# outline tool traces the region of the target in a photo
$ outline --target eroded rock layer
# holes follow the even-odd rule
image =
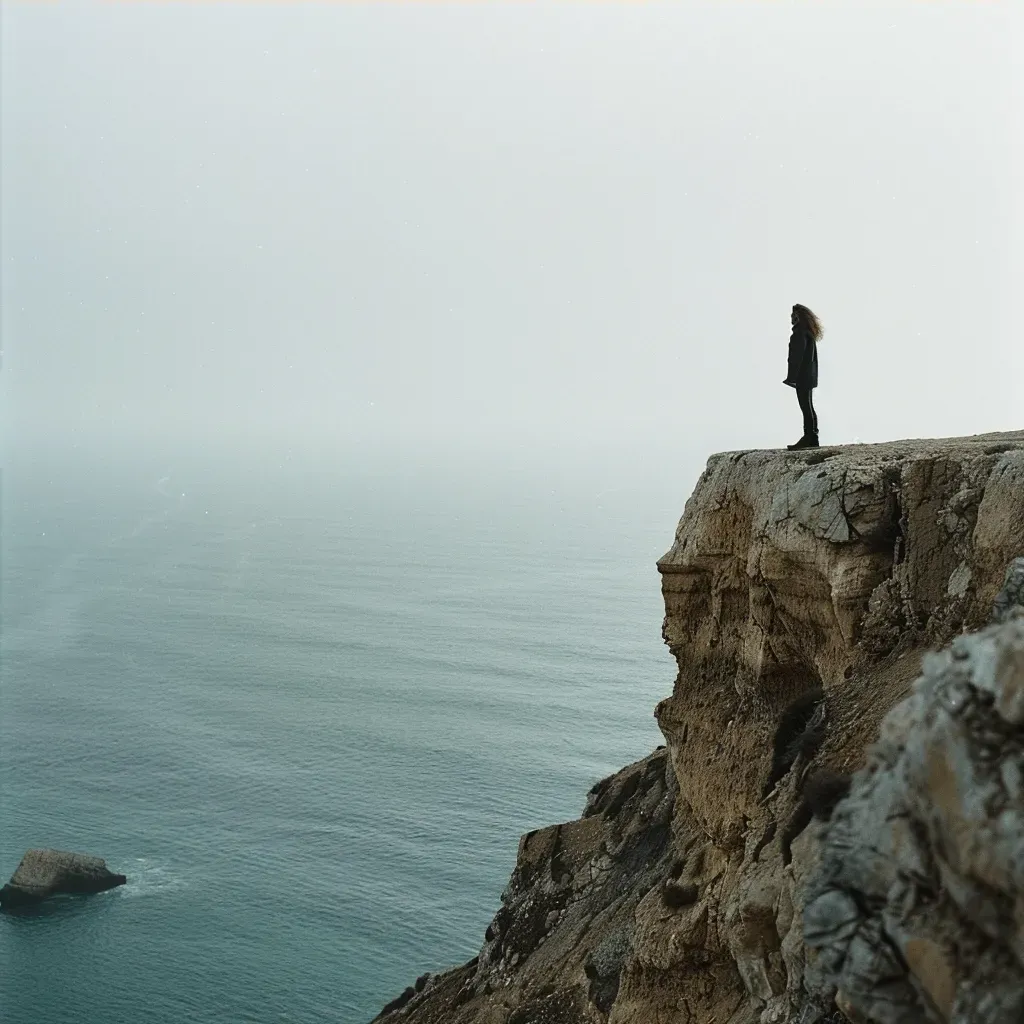
[[[804,904],[849,885],[835,876],[836,849],[866,828],[850,807],[881,805],[892,787],[879,781],[876,753],[858,775],[884,715],[909,694],[925,652],[999,617],[1016,623],[1014,569],[1000,593],[1007,566],[1024,553],[1024,433],[794,452],[741,452],[713,456],[687,504],[671,550],[659,561],[666,611],[663,633],[680,669],[671,695],[655,709],[667,746],[595,786],[580,820],[538,830],[522,838],[515,871],[477,958],[454,970],[421,978],[383,1011],[379,1020],[496,1024],[759,1024],[842,1020],[841,1007],[869,1022],[932,1018],[883,1016],[856,996],[860,979],[843,987],[852,931],[831,934],[823,921],[810,946],[805,944]],[[963,969],[981,945],[947,948],[941,933],[910,929],[899,984],[936,1020],[997,1020],[951,1008],[971,1005]],[[944,874],[930,846],[948,840],[930,818],[922,823],[930,875],[913,893],[956,902],[947,885],[985,893],[1000,924],[1000,957],[1024,953],[1007,924],[1022,904],[1004,873],[998,881],[954,856]],[[982,685],[975,696],[979,735],[1005,735]],[[981,786],[999,776],[1004,797],[1016,776],[1001,767],[955,775],[956,785]],[[858,942],[885,923],[877,892],[856,921]],[[1006,816],[1007,803],[971,801],[972,812]],[[934,995],[923,976],[937,977],[952,969],[946,988]],[[972,750],[977,737],[969,728],[957,750]],[[935,968],[907,969],[908,954]]]
[[[906,442],[795,453],[753,452],[713,456],[686,508],[671,549],[660,562],[666,606],[664,636],[680,667],[674,694],[658,706],[658,719],[669,744],[685,798],[709,835],[726,848],[741,843],[772,772],[773,729],[793,701],[814,690],[824,692],[832,718],[850,717],[840,737],[834,728],[832,745],[841,744],[848,763],[854,764],[892,700],[889,692],[872,709],[865,704],[865,672],[910,650],[942,644],[962,630],[986,623],[1009,559],[1021,552],[1023,475],[1021,435],[996,435],[985,438]],[[708,753],[730,765],[730,771],[707,771]]]

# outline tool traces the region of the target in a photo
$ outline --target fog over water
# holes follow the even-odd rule
[[[793,392],[782,386],[790,304],[806,302],[825,322],[818,404],[824,442],[968,433],[1021,426],[1022,6],[1015,3],[533,3],[3,4],[2,17],[3,424],[6,456],[32,448],[161,451],[195,447],[320,456],[469,452],[534,461],[603,457],[618,450],[685,459],[690,474],[712,449],[781,446],[800,432]]]
[[[0,3],[0,512],[0,882],[29,846],[48,845],[102,855],[130,880],[115,892],[0,917],[0,989],[5,1024],[364,1023],[416,977],[473,957],[513,867],[520,834],[579,814],[590,785],[662,742],[651,709],[672,690],[676,668],[659,635],[663,608],[656,567],[707,454],[727,448],[779,448],[801,431],[795,394],[783,384],[791,304],[807,303],[824,321],[817,403],[823,444],[1021,428],[1023,4],[991,2],[415,3]]]

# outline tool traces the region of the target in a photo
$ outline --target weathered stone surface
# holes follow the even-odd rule
[[[881,1024],[899,1021],[1018,1023],[1024,1019],[1024,791],[1024,719],[1020,714],[1020,689],[1024,681],[1024,609],[1015,609],[990,629],[957,639],[946,653],[929,656],[912,695],[885,720],[880,738],[824,832],[820,865],[810,881],[805,918],[805,940],[823,965],[818,981],[821,992],[842,991],[849,1006],[867,1020]]]
[[[637,904],[669,874],[672,845],[671,826],[676,790],[666,749],[660,748],[646,758],[593,786],[581,819],[531,832],[521,837],[515,870],[502,897],[502,906],[488,927],[479,956],[467,966],[434,977],[421,993],[412,993],[400,1008],[411,1019],[423,1022],[506,1021],[514,1009],[523,1024],[570,1024],[601,1019],[619,997],[623,967],[629,958],[633,917]],[[378,1019],[391,1019],[385,1012]]]
[[[1024,721],[1024,677],[1012,638],[1023,579],[1006,566],[1024,555],[1024,433],[793,452],[742,452],[713,456],[686,507],[672,547],[659,563],[666,609],[663,633],[679,668],[673,692],[655,711],[668,746],[594,786],[580,820],[537,830],[522,838],[515,871],[476,960],[439,976],[380,1019],[431,1024],[830,1024],[838,1021],[1024,1021],[1011,965],[1024,963],[1021,832],[1024,761],[1005,752]],[[926,664],[927,679],[955,664],[958,682],[939,687],[919,743],[913,787],[920,820],[908,812],[905,741],[920,728],[924,683],[908,699],[926,653],[985,625],[994,613],[1007,621]],[[970,924],[958,938],[942,928],[949,908]],[[844,884],[829,882],[841,863]],[[855,825],[848,808],[864,806]],[[847,977],[845,963],[863,965]]]
[[[730,848],[740,843],[771,769],[772,727],[793,700],[821,688],[835,720],[861,700],[864,673],[890,655],[941,644],[964,629],[977,628],[988,620],[1008,562],[1021,552],[1024,529],[1024,443],[1016,434],[814,450],[802,453],[744,452],[713,456],[682,516],[672,548],[660,561],[666,608],[664,636],[680,667],[674,694],[658,706],[657,717],[670,746],[684,798],[714,841]],[[859,709],[848,752],[854,762],[892,701],[883,699],[873,708]]]
[[[11,879],[0,891],[0,907],[14,907],[37,903],[53,895],[64,893],[73,894],[100,892],[126,883],[126,876],[109,871],[102,859],[85,855],[49,849],[32,849],[26,852]]]
[[[1007,570],[1002,588],[997,596],[993,609],[992,618],[994,622],[1000,622],[1005,620],[1013,608],[1024,607],[1024,557],[1018,557],[1012,562]]]

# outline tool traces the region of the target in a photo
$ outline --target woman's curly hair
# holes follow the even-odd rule
[[[819,340],[823,332],[822,326],[816,315],[807,307],[801,304],[795,304],[792,311],[797,314],[798,321],[808,332],[815,341]]]

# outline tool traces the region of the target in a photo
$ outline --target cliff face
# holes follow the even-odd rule
[[[910,651],[943,643],[962,629],[976,628],[987,620],[1010,555],[1020,553],[1022,476],[1019,436],[995,439],[909,442],[785,455],[763,452],[715,455],[687,505],[671,549],[660,562],[666,606],[664,636],[680,667],[674,694],[656,709],[684,795],[699,823],[717,844],[730,850],[742,842],[771,770],[773,730],[786,708],[799,696],[820,688],[828,699],[833,738],[841,761],[854,763],[888,706],[884,697],[872,707],[864,703],[865,674],[903,654],[910,660],[891,682],[898,690],[918,667]]]
[[[593,787],[581,820],[539,830],[522,838],[515,871],[476,960],[441,975],[421,978],[378,1019],[506,1024],[814,1022],[845,1008],[853,1020],[929,1020],[927,1016],[881,1016],[856,995],[871,971],[851,968],[851,985],[841,979],[852,948],[882,934],[880,892],[872,890],[854,923],[821,914],[836,892],[858,892],[858,880],[838,875],[843,840],[830,847],[828,816],[849,834],[880,828],[885,816],[850,818],[849,806],[881,806],[881,796],[865,796],[864,775],[878,772],[877,758],[855,776],[885,714],[909,694],[924,652],[989,622],[1009,562],[1024,553],[1024,433],[795,452],[731,453],[712,457],[684,511],[672,549],[659,561],[666,611],[663,634],[680,668],[672,694],[655,709],[667,746]],[[998,900],[1001,942],[1024,963],[1024,914],[1004,871]],[[991,895],[992,877],[974,877],[959,853],[951,872],[936,865],[929,878],[936,894],[962,877]],[[1005,786],[997,814],[1024,813],[1022,788]],[[952,1000],[925,1000],[935,1020],[1002,1020],[998,1017],[952,1017]],[[932,963],[964,965],[938,931]],[[818,902],[818,930],[804,940],[804,906],[809,894]],[[902,954],[903,983],[915,996],[926,989]],[[924,850],[947,842],[940,830],[920,841]],[[908,996],[896,1005],[920,1014]],[[933,942],[921,929],[905,934]]]

